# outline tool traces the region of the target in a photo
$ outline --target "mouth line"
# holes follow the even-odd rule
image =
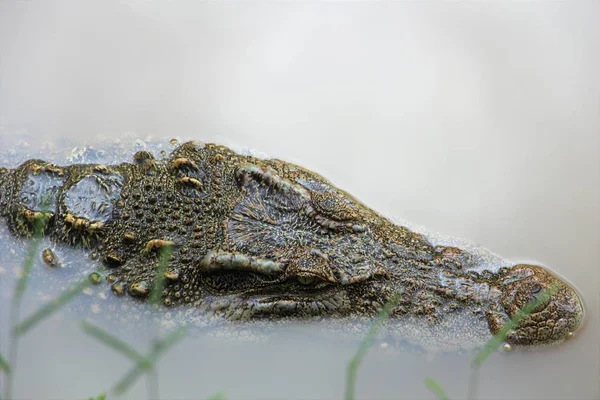
[[[267,295],[257,296],[256,301],[262,304],[272,304],[283,301],[283,302],[287,302],[301,304],[305,304],[317,301],[316,299],[312,298],[307,298],[306,296],[298,295],[282,294],[280,295],[274,294],[272,295]]]
[[[263,304],[274,303],[281,301],[292,302],[300,304],[305,303],[310,303],[322,299],[322,296],[332,291],[331,287],[322,289],[316,289],[299,292],[293,293],[295,292],[284,291],[270,292],[258,291],[251,293],[246,293],[250,297],[254,298],[259,302]]]
[[[240,291],[241,294],[251,297],[289,297],[295,299],[299,297],[303,297],[321,295],[333,291],[338,286],[329,283],[318,286],[301,286],[283,281],[256,288],[251,288],[244,291]]]

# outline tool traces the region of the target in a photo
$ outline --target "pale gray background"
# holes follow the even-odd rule
[[[33,147],[67,137],[82,145],[102,139],[111,141],[127,132],[136,137],[190,138],[251,147],[318,171],[377,210],[447,234],[468,238],[510,259],[539,261],[564,275],[579,288],[587,304],[588,322],[575,340],[550,351],[495,356],[482,370],[481,398],[599,398],[600,144],[600,7],[598,1],[478,2],[227,2],[69,2],[0,0],[0,141],[22,136]],[[215,344],[184,343],[167,356],[160,371],[163,396],[198,399],[223,388],[229,398],[341,398],[343,390],[344,367],[353,350],[306,344],[271,346],[270,351],[257,347],[219,347]],[[18,392],[25,398],[84,398],[108,387],[129,368],[129,363],[84,336],[60,331],[50,334],[42,328],[28,336],[21,363],[33,376],[18,375]],[[464,396],[470,356],[443,356],[434,360],[378,350],[369,355],[361,371],[357,394],[366,398],[434,398],[421,383],[428,374],[439,380],[455,399]],[[136,399],[146,395],[141,382],[129,396]]]

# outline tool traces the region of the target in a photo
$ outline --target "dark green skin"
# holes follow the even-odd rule
[[[509,344],[532,346],[554,344],[565,339],[578,328],[584,313],[580,298],[571,286],[541,266],[519,265],[475,272],[472,254],[455,247],[433,246],[424,236],[389,221],[315,173],[281,160],[265,160],[237,154],[223,146],[190,142],[175,149],[166,160],[156,161],[149,152],[137,152],[132,163],[110,166],[86,164],[61,167],[33,159],[14,169],[0,169],[0,212],[15,235],[31,236],[37,221],[45,221],[45,234],[56,241],[92,249],[92,256],[104,263],[113,292],[143,301],[149,296],[165,248],[172,254],[166,270],[160,273],[167,279],[161,300],[165,307],[191,306],[229,320],[282,319],[307,319],[315,316],[332,317],[373,316],[397,293],[400,299],[391,312],[391,320],[412,316],[434,324],[458,312],[478,313],[487,323],[490,335],[496,334],[518,311],[545,289],[555,285],[559,290],[506,337]]]

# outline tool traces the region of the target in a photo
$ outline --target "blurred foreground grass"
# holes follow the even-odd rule
[[[97,283],[97,278],[91,274],[89,278],[78,283],[65,291],[56,298],[48,302],[24,320],[20,321],[20,309],[21,301],[26,291],[28,280],[33,269],[48,218],[42,212],[42,218],[35,219],[32,237],[21,269],[22,273],[17,282],[16,290],[11,303],[9,346],[9,356],[7,360],[0,352],[0,370],[6,374],[6,383],[3,396],[0,396],[0,400],[13,400],[13,388],[18,356],[19,339],[76,297],[93,284]],[[131,386],[142,374],[153,371],[160,356],[184,337],[187,332],[187,327],[182,327],[169,333],[163,338],[154,340],[152,350],[145,356],[137,352],[134,348],[117,337],[85,321],[81,321],[81,327],[83,331],[96,339],[134,361],[134,365],[114,386],[112,391],[116,395],[124,395]],[[156,304],[164,287],[163,273],[156,273],[159,278],[154,281],[151,293],[152,304]],[[148,385],[147,395],[149,399],[159,399],[157,383],[157,376],[152,374],[147,381],[155,381]],[[171,257],[171,249],[167,247],[161,253],[159,257],[158,270],[164,272]],[[224,400],[223,393],[218,393],[209,398],[213,400]],[[106,400],[106,394],[104,393],[96,397],[90,397],[91,400]]]

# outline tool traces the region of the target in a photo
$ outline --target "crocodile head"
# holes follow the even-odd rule
[[[494,312],[488,311],[488,326],[494,335],[533,298],[547,288],[557,287],[558,291],[546,302],[538,306],[507,338],[508,343],[523,345],[550,344],[564,339],[579,326],[583,313],[581,302],[576,292],[565,282],[541,267],[521,265],[505,269],[493,278],[494,286],[498,287],[500,300],[492,299],[492,294],[482,296],[471,284],[458,288],[442,284],[438,278],[441,268],[446,273],[464,276],[460,265],[467,254],[459,249],[434,247],[421,235],[394,224],[317,174],[295,165],[280,161],[243,158],[233,164],[231,191],[224,197],[230,200],[222,227],[224,237],[218,248],[212,249],[204,256],[196,272],[202,287],[210,293],[200,303],[200,308],[221,313],[230,319],[368,315],[376,314],[396,293],[403,293],[398,306],[392,310],[392,316],[412,312],[433,322],[444,313],[480,302],[494,305]]]
[[[546,269],[539,266],[520,264],[502,271],[499,278],[499,284],[501,292],[500,303],[506,315],[496,314],[490,318],[490,328],[494,334],[498,333],[506,323],[508,318],[513,318],[529,304],[540,303],[515,328],[509,331],[506,339],[506,343],[524,346],[538,346],[549,345],[560,342],[571,336],[578,329],[584,318],[584,308],[580,297],[574,288],[557,276]]]
[[[214,297],[214,301],[205,301],[201,308],[218,309],[232,319],[328,316],[344,316],[354,314],[374,314],[386,303],[393,293],[401,290],[399,282],[393,279],[394,269],[389,260],[397,252],[418,252],[420,247],[431,248],[427,242],[406,229],[396,226],[316,174],[291,164],[272,160],[267,162],[255,160],[237,164],[234,174],[237,193],[224,225],[225,238],[219,248],[209,251],[202,261],[198,272],[202,284]]]

